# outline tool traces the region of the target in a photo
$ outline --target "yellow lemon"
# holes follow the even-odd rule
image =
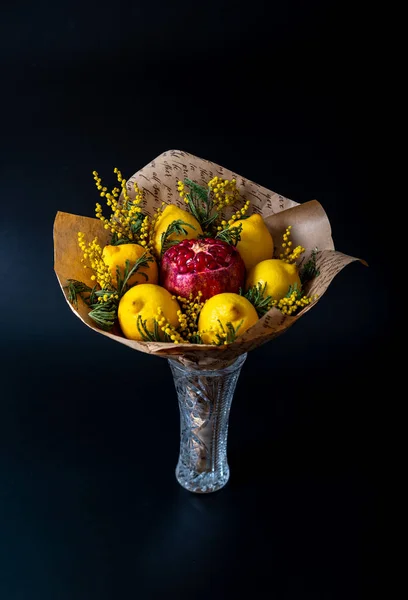
[[[123,277],[127,259],[131,269],[137,260],[146,252],[148,257],[154,259],[146,266],[141,268],[129,278],[128,285],[132,286],[136,284],[144,283],[148,282],[154,284],[158,283],[158,268],[157,263],[149,251],[148,253],[145,248],[138,244],[129,243],[118,245],[108,245],[103,248],[102,254],[104,262],[109,268],[111,275],[113,284],[116,288],[117,282],[117,267],[119,267],[122,278]],[[146,278],[143,273],[148,277]]]
[[[153,332],[156,318],[159,308],[162,310],[162,314],[173,327],[177,328],[179,324],[177,313],[180,308],[178,303],[166,289],[158,285],[146,283],[135,286],[130,289],[124,294],[119,303],[118,312],[118,318],[121,329],[126,338],[139,341],[144,340],[138,326],[142,325],[140,321],[145,322],[145,326],[148,331]]]
[[[248,271],[259,262],[273,257],[274,247],[273,239],[262,217],[258,214],[254,214],[246,219],[238,220],[230,227],[235,227],[242,224],[241,238],[237,245],[237,249],[243,260]]]
[[[290,264],[278,259],[269,259],[261,262],[254,266],[248,273],[246,283],[246,290],[259,283],[263,285],[266,283],[265,295],[272,296],[272,300],[279,300],[287,295],[290,286],[296,285],[300,291],[301,284],[296,264]]]
[[[200,332],[202,332],[202,339],[205,344],[210,344],[218,341],[217,332],[222,334],[222,332],[228,333],[228,329],[227,324],[230,323],[236,332],[237,336],[242,335],[244,332],[258,321],[258,315],[253,305],[244,297],[234,293],[222,293],[214,296],[207,300],[202,309],[199,318],[198,327]]]
[[[167,205],[157,221],[155,227],[153,241],[153,247],[157,256],[160,256],[161,252],[161,235],[166,232],[168,226],[173,222],[177,220],[180,220],[192,226],[182,226],[187,232],[187,234],[180,234],[174,233],[170,235],[168,239],[172,241],[176,240],[180,241],[184,239],[197,239],[203,232],[201,227],[198,221],[191,213],[179,208],[174,205]]]

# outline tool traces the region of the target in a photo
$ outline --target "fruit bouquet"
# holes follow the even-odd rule
[[[164,153],[127,180],[115,169],[116,182],[110,192],[97,172],[93,174],[99,198],[95,210],[95,219],[58,212],[54,227],[55,271],[68,303],[77,316],[91,328],[135,349],[169,359],[178,395],[181,415],[181,442],[177,476],[179,482],[192,492],[214,492],[225,484],[229,476],[226,448],[229,409],[241,367],[248,352],[283,332],[316,303],[337,273],[355,258],[335,251],[329,222],[321,205],[315,201],[299,204],[260,186],[218,165],[174,149]]]

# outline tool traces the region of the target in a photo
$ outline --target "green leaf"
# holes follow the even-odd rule
[[[190,335],[188,338],[189,343],[196,344],[203,344],[203,343],[200,332],[197,331],[196,333]]]
[[[241,239],[241,235],[243,227],[241,223],[238,226],[234,227],[227,226],[226,228],[218,232],[216,236],[215,235],[216,239],[220,239],[231,245],[236,247],[238,243]]]
[[[188,205],[190,209],[191,212],[198,222],[201,224],[201,220],[202,216],[199,212],[190,195],[191,194],[187,194],[187,198],[189,202]]]
[[[109,331],[116,322],[119,302],[120,299],[129,288],[128,283],[129,279],[141,268],[147,266],[153,259],[146,251],[135,263],[132,267],[129,260],[126,261],[123,277],[118,266],[116,272],[118,285],[116,290],[112,288],[97,290],[97,286],[91,288],[82,282],[72,279],[68,280],[68,299],[77,309],[78,305],[77,299],[78,294],[90,308],[89,317],[94,320],[97,325],[104,330]],[[99,302],[98,299],[108,295],[107,301]],[[148,280],[148,276],[144,273],[141,274]],[[118,294],[118,299],[114,298]]]
[[[109,331],[114,325],[116,321],[117,317],[118,303],[112,300],[108,300],[107,302],[103,302],[93,305],[94,308],[88,313],[90,318],[94,320],[98,326],[104,330]]]
[[[243,322],[243,318],[240,323],[239,323],[235,329],[231,322],[226,323],[227,329],[227,340],[226,338],[227,343],[231,343],[235,341],[237,337],[238,332]]]
[[[214,205],[211,196],[211,192],[210,188],[202,186],[194,182],[190,179],[186,178],[183,183],[189,187],[189,192],[186,196],[188,201],[188,205],[193,215],[198,221],[203,230],[207,230],[209,220],[212,219],[212,213]]]
[[[84,296],[84,294],[92,294],[93,289],[88,286],[82,282],[72,279],[68,279],[68,285],[64,287],[67,291],[68,296],[68,300],[77,310],[78,306],[78,295],[86,302],[88,303],[88,296]]]
[[[254,307],[257,313],[260,318],[266,314],[272,307],[272,297],[266,294],[267,283],[265,282],[263,286],[261,282],[255,285],[248,289],[248,290],[244,295],[240,289],[240,294],[244,296]]]
[[[190,192],[195,195],[197,200],[204,204],[208,203],[209,199],[208,188],[200,185],[194,182],[188,178],[184,178],[184,184],[189,186]]]
[[[124,273],[122,277],[122,275],[118,266],[116,270],[117,278],[117,292],[119,296],[119,299],[128,291],[129,287],[128,283],[130,278],[142,268],[148,266],[148,264],[155,259],[146,252],[137,260],[131,268],[130,264],[130,260],[126,260]],[[140,274],[144,276],[148,281],[148,277],[146,273],[141,272]]]
[[[224,337],[218,333],[216,333],[216,339],[217,337],[216,345],[223,345],[225,342],[229,344],[235,341],[237,337],[237,333],[242,325],[243,321],[242,319],[235,329],[231,322],[226,322],[226,330],[221,321],[218,319],[221,331],[226,336]]]
[[[298,287],[298,285],[296,281],[293,285],[290,285],[288,291],[285,296],[287,298],[291,296],[294,292],[296,293],[295,300],[299,300],[302,298],[303,294],[302,290],[302,286]]]
[[[318,249],[314,248],[309,259],[303,266],[300,270],[299,274],[302,285],[303,286],[309,281],[321,274],[317,266],[317,255]]]
[[[194,226],[185,222],[180,219],[178,219],[170,223],[165,232],[162,233],[161,238],[161,256],[172,246],[178,243],[181,240],[170,240],[169,237],[174,234],[180,235],[183,234],[187,236],[188,232],[184,227],[188,227],[194,230],[196,229]]]
[[[163,341],[160,336],[159,328],[158,323],[156,319],[154,321],[154,328],[151,332],[147,327],[147,320],[142,318],[140,313],[137,318],[137,327],[140,334],[144,342],[145,341],[159,341],[159,342]]]
[[[95,285],[92,289],[90,294],[89,297],[89,304],[91,305],[95,303],[96,301],[97,285]]]
[[[202,228],[205,233],[218,218],[219,217],[219,213],[216,212],[212,215],[202,223]]]
[[[137,236],[142,226],[145,216],[143,213],[139,213],[133,217],[132,221],[129,226],[129,228],[132,233],[134,237],[131,239],[123,234],[120,238],[115,231],[111,236],[110,245],[114,246],[131,243],[137,243]]]
[[[120,239],[115,231],[112,235],[110,242],[110,245],[115,246],[116,246],[124,244],[131,243],[131,240],[125,236],[121,236]]]
[[[135,221],[133,224],[133,218],[130,227],[133,234],[133,235],[137,235],[141,228],[144,220],[145,219],[145,215],[141,213],[138,213],[134,220]]]

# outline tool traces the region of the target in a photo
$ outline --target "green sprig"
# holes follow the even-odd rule
[[[203,341],[200,332],[196,331],[198,332],[193,333],[188,336],[188,339],[189,343],[196,344],[203,344]]]
[[[130,278],[142,268],[149,266],[147,265],[155,259],[146,252],[138,258],[132,267],[130,265],[130,261],[126,259],[124,273],[122,277],[120,270],[118,266],[116,267],[117,287],[117,293],[120,299],[128,290],[130,286],[128,284]],[[147,282],[149,276],[145,273],[141,271],[140,275],[144,276]]]
[[[215,237],[235,247],[241,239],[242,228],[243,229],[242,222],[238,226],[232,227],[228,226],[217,233]]]
[[[290,285],[288,291],[285,296],[286,298],[290,297],[294,292],[295,294],[295,300],[300,300],[304,295],[302,288],[302,286],[298,286],[297,282],[296,282],[292,285]]]
[[[303,266],[300,270],[299,275],[302,285],[303,286],[308,282],[319,275],[321,274],[317,266],[317,257],[318,249],[314,248],[311,253],[311,255],[309,259]]]
[[[68,299],[75,308],[78,308],[78,296],[80,296],[83,300],[91,309],[88,314],[102,330],[109,331],[113,327],[117,319],[119,303],[122,296],[128,291],[129,287],[128,282],[131,277],[142,268],[147,266],[154,259],[146,252],[131,266],[129,259],[126,261],[123,276],[118,266],[116,270],[117,276],[117,288],[110,287],[97,290],[95,285],[92,289],[82,282],[70,278],[66,287],[68,291]],[[140,272],[141,275],[148,279],[147,273]],[[101,302],[99,298],[108,297],[108,299]]]
[[[184,227],[189,227],[194,230],[196,229],[194,226],[185,222],[180,219],[176,219],[167,228],[165,232],[162,233],[161,238],[161,256],[172,246],[180,242],[177,240],[169,240],[170,236],[174,234],[180,235],[181,234],[187,235],[188,231]]]
[[[229,344],[235,342],[237,337],[238,332],[243,322],[243,318],[241,321],[235,328],[230,321],[225,324],[225,328],[222,323],[218,318],[219,325],[223,335],[217,332],[215,337],[217,338],[216,345],[222,345],[226,343]]]
[[[119,237],[116,231],[113,232],[111,237],[110,244],[114,246],[130,243],[137,243],[136,239],[145,219],[146,215],[142,213],[137,213],[139,214],[133,216],[131,222],[129,225],[130,232],[133,234],[132,240],[127,236],[123,234]],[[126,210],[130,210],[132,206],[132,201],[126,203]]]
[[[218,216],[218,214],[212,214],[214,204],[211,195],[211,189],[200,185],[194,182],[190,179],[186,178],[183,183],[189,187],[189,191],[186,195],[186,198],[191,211],[193,215],[197,220],[204,231],[207,231],[209,227]]]
[[[244,295],[240,289],[240,295],[243,295],[254,307],[257,313],[260,318],[266,314],[273,306],[272,301],[272,296],[266,295],[266,291],[267,283],[262,284],[260,282],[248,289],[248,290]]]
[[[151,341],[162,342],[163,340],[160,331],[157,319],[154,319],[153,324],[153,331],[149,330],[147,326],[147,319],[143,319],[140,313],[137,318],[137,327],[143,341]],[[165,341],[171,341],[168,335],[164,333]]]
[[[114,246],[123,245],[121,244],[135,243],[127,237],[122,235],[123,236],[119,237],[118,236],[116,232],[115,231],[112,235],[110,242],[110,245]]]
[[[95,304],[91,305],[92,309],[88,314],[90,318],[94,320],[97,325],[102,329],[106,331],[111,330],[115,323],[117,318],[118,305],[117,300],[111,299],[105,302],[99,302]]]
[[[131,230],[133,235],[134,236],[138,234],[143,224],[146,215],[142,213],[139,213],[135,216],[134,216],[131,222],[130,227]]]
[[[85,303],[89,305],[93,304],[95,300],[96,290],[96,285],[92,288],[80,281],[72,279],[68,279],[68,285],[64,287],[67,289],[68,299],[71,304],[77,309],[78,307],[78,296],[80,296]]]
[[[73,279],[69,279],[67,288],[68,292],[68,300],[77,310],[78,306],[78,296],[82,298],[86,305],[90,307],[89,316],[101,328],[108,331],[113,327],[117,317],[118,301],[115,297],[117,291],[108,289],[97,290],[95,285],[92,289],[82,282]],[[104,295],[109,295],[109,300],[102,302],[97,300]]]

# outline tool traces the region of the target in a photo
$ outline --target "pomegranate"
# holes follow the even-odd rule
[[[160,277],[160,284],[172,293],[184,297],[189,297],[191,292],[194,298],[200,290],[202,293],[202,299],[206,300],[215,295],[226,292],[238,293],[243,284],[245,276],[245,265],[236,248],[221,240],[210,238],[202,239],[186,239],[168,249],[164,254],[161,262]]]

